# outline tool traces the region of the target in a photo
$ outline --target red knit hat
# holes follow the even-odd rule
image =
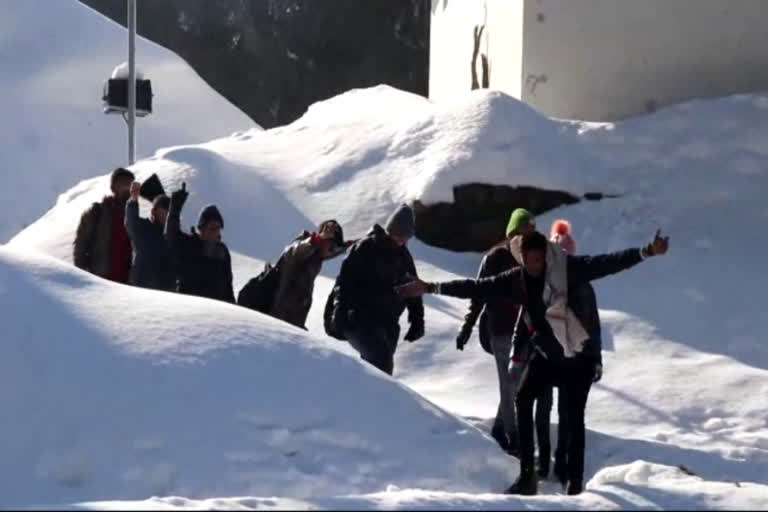
[[[572,236],[571,224],[566,220],[562,219],[559,219],[554,221],[551,228],[550,241],[557,244],[569,254],[574,254],[576,251],[576,246],[575,241]]]

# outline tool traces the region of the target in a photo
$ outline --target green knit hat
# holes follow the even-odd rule
[[[516,208],[511,214],[506,230],[506,236],[509,237],[518,234],[519,230],[528,223],[535,224],[535,219],[533,214],[524,208]]]

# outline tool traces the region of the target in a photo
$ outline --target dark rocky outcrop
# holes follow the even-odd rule
[[[416,237],[427,244],[455,251],[484,251],[504,238],[506,225],[511,211],[519,207],[526,208],[536,215],[565,205],[576,204],[582,199],[565,191],[547,190],[525,186],[514,187],[512,186],[472,183],[454,187],[454,201],[450,203],[441,203],[426,205],[418,201],[413,203],[416,219]],[[585,199],[599,199],[603,196],[599,193],[585,195]]]

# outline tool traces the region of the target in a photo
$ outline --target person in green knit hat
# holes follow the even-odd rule
[[[525,234],[535,230],[535,219],[533,214],[529,211],[523,208],[517,208],[512,212],[505,232],[508,239],[520,234]]]
[[[497,368],[500,394],[500,401],[491,434],[503,450],[513,455],[517,454],[518,447],[515,402],[515,387],[508,370],[509,357],[515,325],[518,313],[518,305],[510,301],[502,299],[483,300],[477,299],[471,301],[468,313],[456,339],[456,348],[462,351],[470,337],[475,324],[479,318],[480,322],[479,331],[481,345],[485,351],[494,356]],[[531,212],[523,208],[517,208],[511,213],[505,233],[506,238],[490,249],[481,262],[477,278],[493,276],[518,266],[510,250],[509,242],[513,236],[529,233],[535,230],[535,218]]]

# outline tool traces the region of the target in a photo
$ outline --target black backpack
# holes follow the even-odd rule
[[[327,299],[324,310],[324,328],[327,335],[334,338],[342,341],[346,340],[343,334],[337,330],[337,326],[333,323],[332,319],[335,299],[337,294],[337,287],[335,282],[334,286]]]
[[[249,280],[246,284],[240,291],[237,298],[237,304],[262,313],[268,314],[272,307],[280,282],[280,260],[273,266],[269,262],[265,263],[264,270],[257,276]]]
[[[269,262],[265,263],[264,270],[258,275],[248,281],[238,294],[237,301],[238,306],[239,305],[268,315],[272,307],[280,284],[283,255],[281,254],[275,265],[271,265]],[[298,241],[311,235],[308,231],[303,231],[300,235],[293,239],[291,243]]]

